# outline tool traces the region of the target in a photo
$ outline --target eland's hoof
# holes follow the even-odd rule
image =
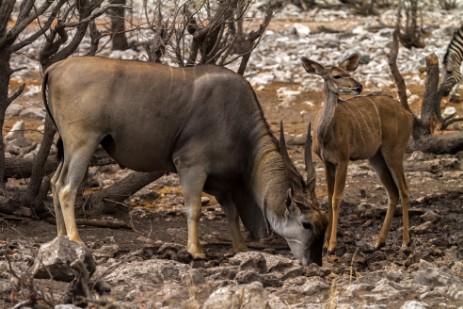
[[[203,251],[197,246],[193,245],[189,245],[187,251],[191,256],[194,260],[202,260],[206,259],[206,257]]]

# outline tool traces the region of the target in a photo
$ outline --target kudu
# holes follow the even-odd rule
[[[193,258],[205,258],[199,243],[198,226],[201,210],[200,196],[203,191],[215,196],[226,214],[234,252],[246,250],[246,245],[239,229],[239,218],[255,238],[269,235],[269,226],[286,239],[293,254],[305,264],[315,262],[321,265],[323,240],[327,223],[325,215],[305,201],[306,184],[290,160],[283,137],[279,143],[271,132],[256,96],[248,82],[241,76],[225,68],[209,65],[184,68],[178,68],[152,63],[91,57],[76,57],[53,64],[45,73],[42,88],[45,105],[56,126],[62,141],[64,156],[51,180],[58,235],[67,235],[70,240],[82,243],[76,225],[74,210],[76,192],[86,172],[88,162],[99,143],[120,166],[143,172],[159,170],[178,173],[186,207],[188,232],[187,250]]]
[[[321,76],[324,80],[324,106],[317,115],[315,122],[316,133],[314,135],[313,150],[325,164],[326,178],[328,195],[329,221],[325,243],[328,253],[333,253],[337,242],[336,238],[339,208],[342,200],[349,160],[367,159],[387,191],[388,199],[388,208],[375,248],[379,248],[384,245],[399,197],[401,200],[403,212],[403,235],[402,248],[409,245],[409,220],[408,216],[409,196],[403,169],[403,160],[406,147],[412,132],[413,119],[411,113],[406,110],[394,99],[386,95],[355,96],[347,100],[340,99],[338,95],[347,94],[358,95],[362,89],[361,84],[352,77],[349,72],[355,71],[359,63],[359,54],[353,54],[348,57],[338,66],[324,66],[307,58],[302,58],[302,65],[308,73]]]

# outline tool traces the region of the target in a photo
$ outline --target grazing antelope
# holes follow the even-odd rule
[[[321,76],[324,80],[324,107],[317,115],[315,122],[316,134],[314,134],[313,150],[325,164],[329,212],[329,221],[325,245],[329,254],[333,252],[337,242],[336,238],[339,210],[345,185],[348,165],[349,160],[368,159],[386,190],[388,197],[388,209],[375,248],[379,248],[384,245],[397,202],[400,196],[403,210],[403,237],[402,248],[409,245],[409,226],[408,211],[409,203],[408,190],[403,169],[403,160],[405,149],[412,132],[412,115],[395,100],[388,96],[382,95],[355,96],[347,100],[341,100],[338,95],[347,94],[359,94],[362,89],[361,84],[350,76],[349,72],[355,71],[359,63],[359,54],[353,54],[345,59],[339,66],[324,66],[307,58],[302,58],[302,65],[308,73]]]
[[[193,258],[205,258],[199,243],[198,226],[201,210],[200,196],[203,191],[215,196],[225,212],[235,252],[246,250],[246,245],[239,229],[239,218],[255,238],[269,235],[269,226],[286,239],[293,254],[305,264],[315,262],[321,265],[323,241],[327,222],[325,215],[307,203],[305,198],[306,184],[290,160],[282,134],[279,144],[271,132],[253,89],[243,77],[225,68],[209,65],[184,68],[178,68],[152,63],[91,57],[76,57],[53,64],[45,73],[42,90],[45,105],[57,128],[61,139],[64,155],[51,181],[58,235],[67,235],[70,240],[82,243],[76,225],[74,210],[76,192],[86,172],[88,162],[99,143],[117,163],[131,169],[144,172],[160,170],[178,173],[187,211],[188,238],[187,250]]]

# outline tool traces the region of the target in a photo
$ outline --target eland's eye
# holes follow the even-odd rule
[[[334,74],[333,79],[339,79],[343,77],[340,75],[335,75]]]
[[[304,222],[302,223],[305,230],[306,229],[311,230],[312,229],[312,225],[311,224],[307,222]]]

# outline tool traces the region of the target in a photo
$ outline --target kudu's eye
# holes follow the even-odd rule
[[[304,228],[305,229],[310,230],[312,229],[312,225],[308,222],[304,222],[302,223]]]
[[[333,78],[335,79],[339,79],[343,77],[340,75],[334,75]]]

